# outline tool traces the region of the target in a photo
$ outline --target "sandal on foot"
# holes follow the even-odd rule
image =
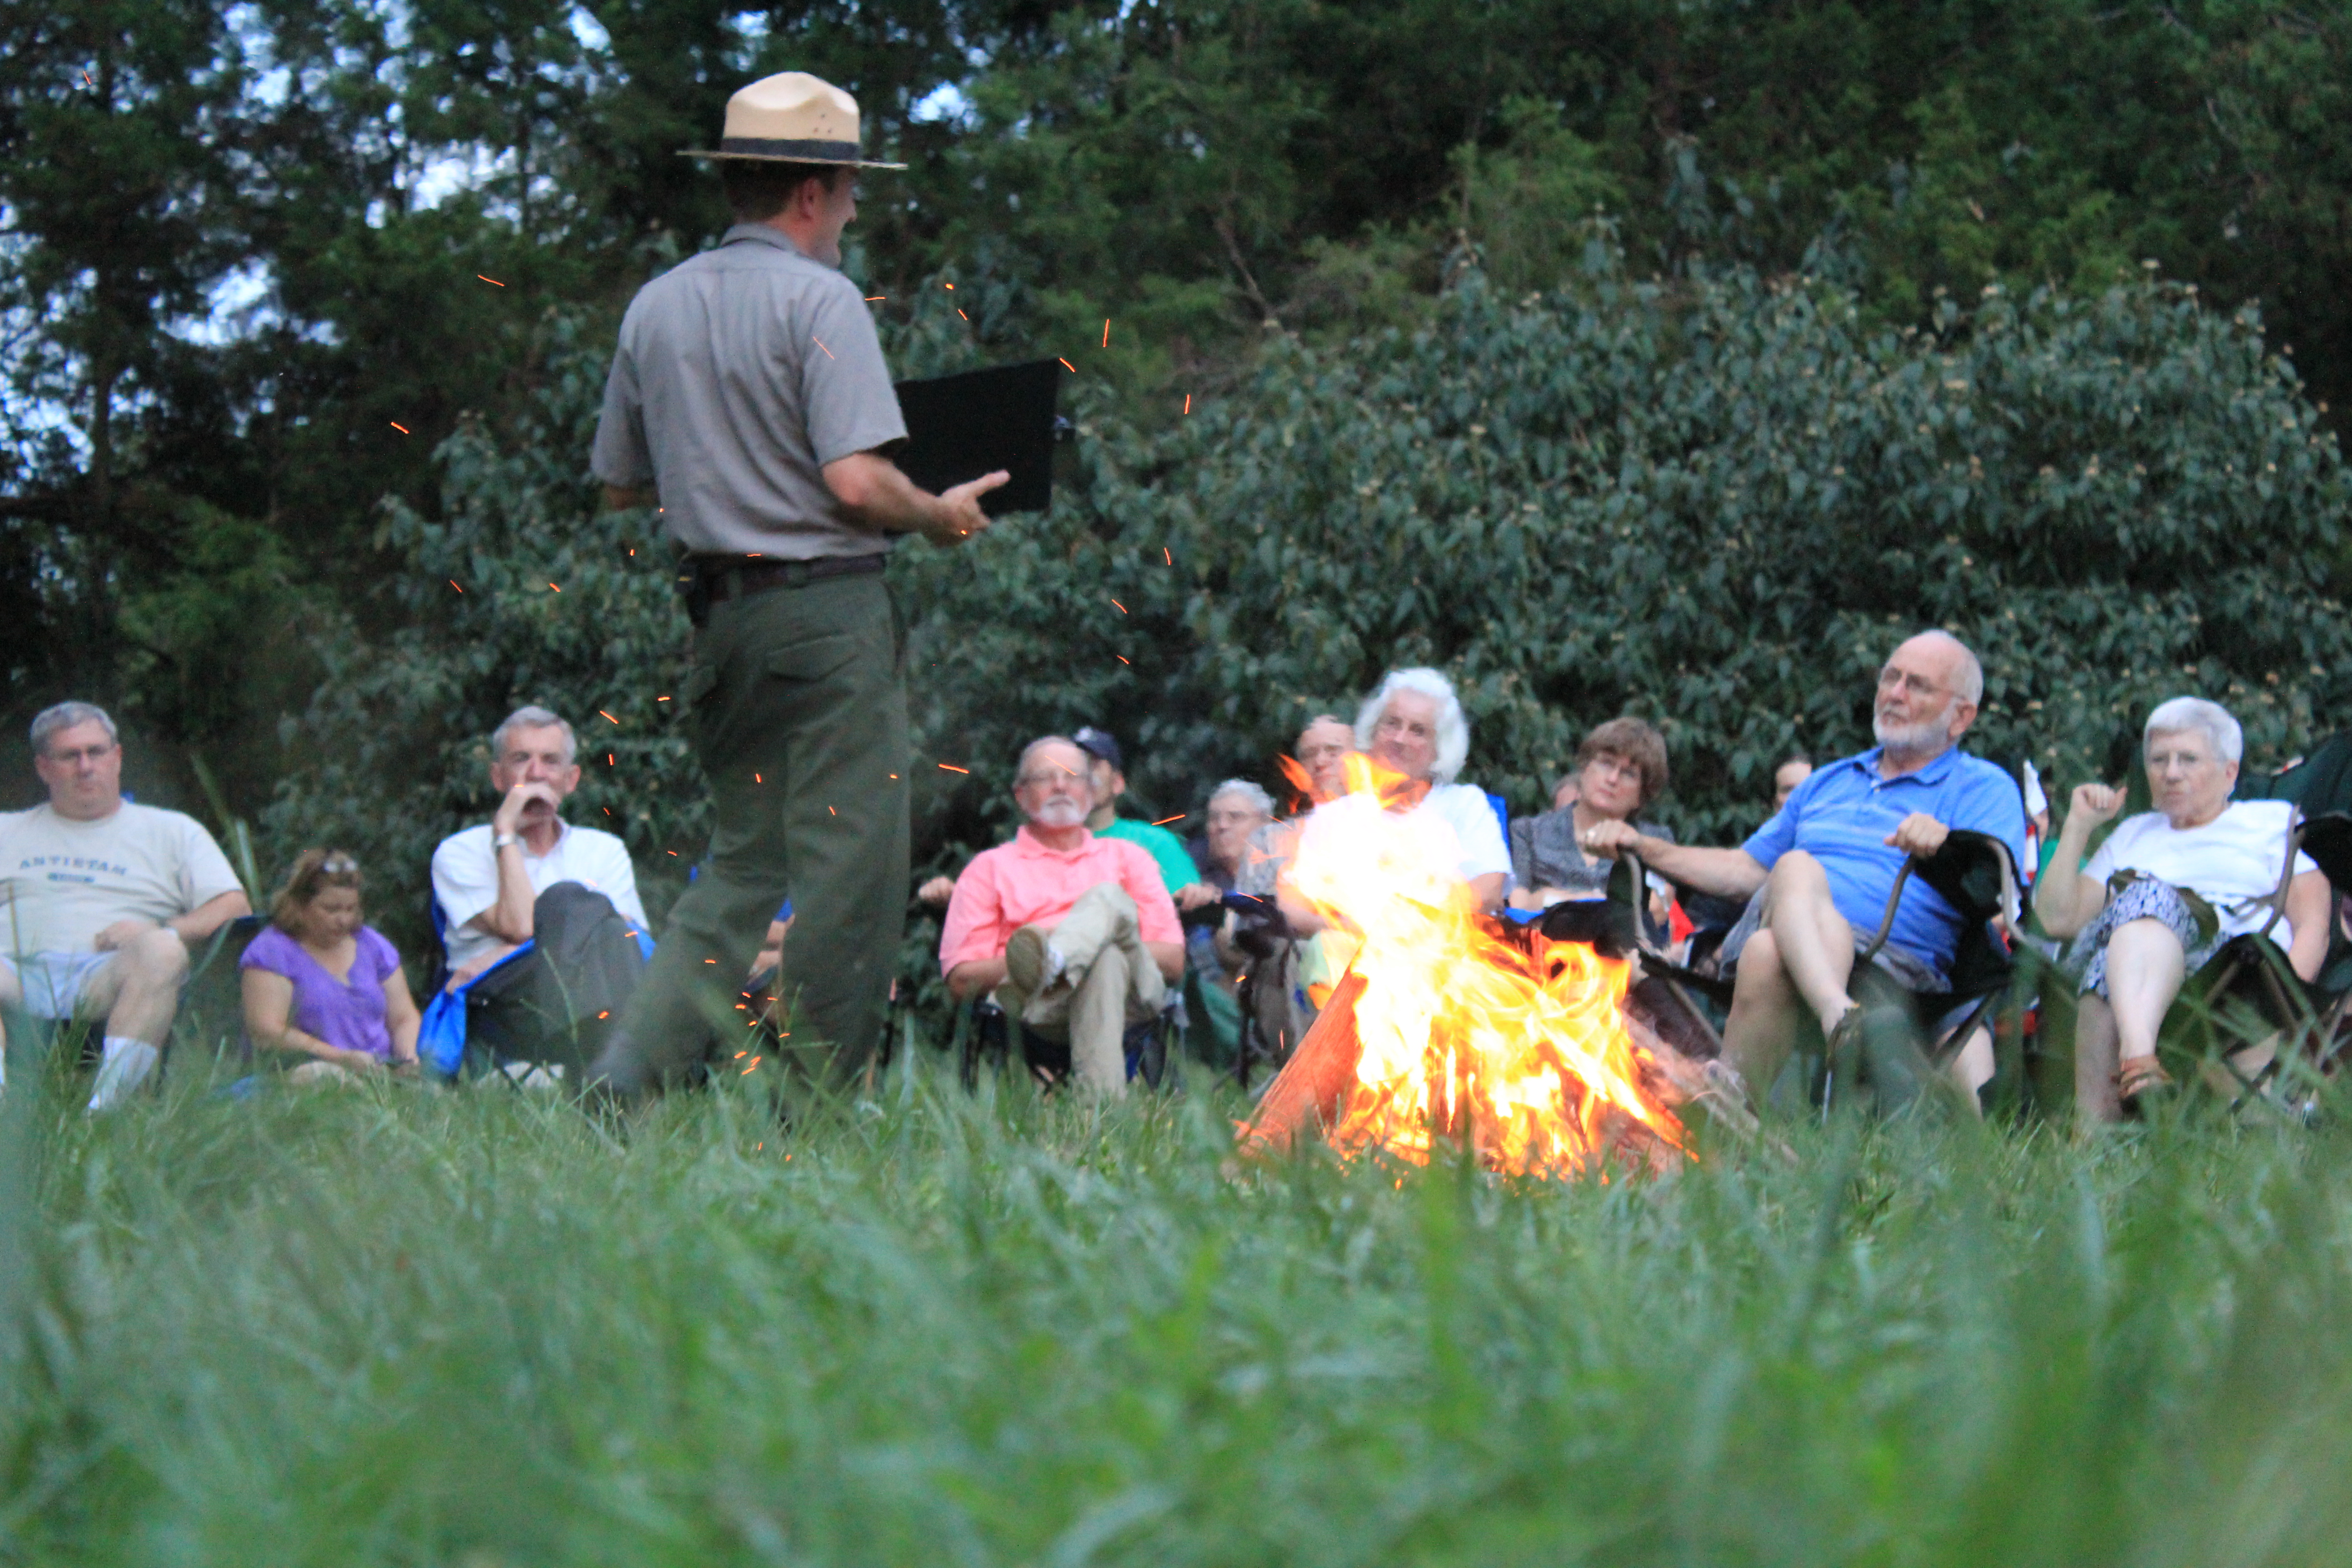
[[[2133,1058],[2119,1068],[2116,1077],[2118,1100],[2125,1109],[2136,1108],[2143,1099],[2160,1096],[2176,1086],[2155,1056]]]

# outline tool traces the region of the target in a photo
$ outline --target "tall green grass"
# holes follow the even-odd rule
[[[865,1101],[783,1128],[741,1087],[672,1100],[625,1127],[504,1089],[440,1092],[401,1087],[230,1100],[184,1062],[162,1096],[103,1121],[84,1118],[58,1068],[0,1101],[0,1242],[8,1247],[0,1557],[22,1563],[810,1564],[2340,1563],[2352,1554],[2352,1182],[2342,1135],[2233,1127],[2194,1110],[2082,1146],[2042,1131],[1897,1124],[1795,1129],[1796,1166],[1720,1149],[1672,1179],[1525,1183],[1311,1157],[1236,1173],[1226,1100],[1209,1084],[1098,1111],[1010,1086],[967,1097],[925,1056]]]

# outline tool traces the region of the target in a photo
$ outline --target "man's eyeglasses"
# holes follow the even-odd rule
[[[1048,773],[1025,773],[1017,776],[1015,782],[1017,787],[1032,787],[1041,785],[1066,785],[1074,789],[1087,787],[1087,782],[1082,775],[1066,769],[1057,769]]]
[[[347,855],[337,854],[329,857],[320,863],[320,870],[322,875],[349,875],[358,873],[359,868],[355,859]]]

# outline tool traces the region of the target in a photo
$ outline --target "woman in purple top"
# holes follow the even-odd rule
[[[272,923],[249,945],[241,961],[243,1008],[247,1035],[262,1048],[308,1059],[295,1068],[299,1078],[415,1068],[419,1015],[391,942],[362,921],[360,871],[352,856],[313,848],[301,854],[272,906]]]

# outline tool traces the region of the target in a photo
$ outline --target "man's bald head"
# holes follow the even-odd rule
[[[1345,758],[1355,750],[1355,730],[1350,722],[1325,713],[1310,721],[1297,736],[1295,756],[1307,771],[1317,800],[1332,799],[1345,791]]]
[[[1093,804],[1087,753],[1070,739],[1050,735],[1029,742],[1022,753],[1013,793],[1033,826],[1064,830],[1084,825]]]
[[[1972,650],[1953,634],[1939,628],[1930,628],[1909,638],[1902,647],[1916,649],[1927,656],[1944,660],[1950,676],[1949,688],[1959,699],[1973,707],[1981,704],[1984,679],[1981,663]]]
[[[1973,722],[1982,696],[1983,676],[1980,662],[1966,645],[1947,631],[1933,629],[1917,634],[1899,646],[1880,672],[1874,710],[1874,731],[1882,747],[1892,757],[1915,763],[1930,760],[1951,747]]]

